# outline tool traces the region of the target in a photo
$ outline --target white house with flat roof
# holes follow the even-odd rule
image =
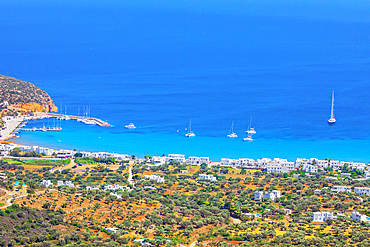
[[[311,173],[317,173],[318,171],[318,167],[314,165],[306,164],[307,165],[303,165],[302,168],[303,171]]]
[[[267,164],[271,162],[271,159],[269,158],[261,158],[256,160],[257,166],[262,167],[266,166]]]
[[[277,190],[274,190],[270,192],[266,192],[264,197],[267,198],[271,199],[273,201],[277,200],[276,199],[276,198],[280,198],[281,196],[281,191]]]
[[[187,158],[185,163],[191,165],[200,165],[204,163],[208,165],[209,163],[209,157],[199,157],[191,156]]]
[[[156,165],[164,165],[166,162],[166,157],[158,156],[153,156],[151,162],[152,163]]]
[[[325,168],[327,168],[329,165],[329,161],[327,160],[316,160],[315,164],[320,167]]]
[[[370,195],[370,188],[364,187],[355,187],[355,188],[354,192],[360,195]]]
[[[285,166],[278,164],[274,163],[271,163],[266,165],[266,171],[269,173],[289,173],[289,170],[287,166]]]
[[[217,178],[215,177],[211,174],[212,175],[203,174],[199,174],[198,179],[200,179],[212,181],[217,181]]]
[[[42,180],[41,185],[43,185],[48,188],[49,187],[53,185],[53,183],[49,180]]]
[[[261,200],[264,196],[264,192],[262,191],[255,191],[254,194],[254,200]]]
[[[324,222],[328,219],[334,219],[337,217],[335,216],[334,216],[332,212],[324,211],[320,212],[314,212],[313,215],[313,222]]]
[[[86,190],[90,191],[91,190],[99,190],[99,187],[95,186],[97,187],[93,186],[86,186]]]
[[[300,166],[307,165],[311,164],[311,160],[304,158],[297,158],[295,163],[297,163],[295,164],[299,167]]]
[[[370,172],[369,171],[365,171],[364,176],[365,179],[370,179]]]
[[[330,160],[329,163],[329,167],[332,167],[334,169],[340,169],[342,167],[341,163],[337,160]]]
[[[185,160],[185,155],[183,154],[169,154],[167,158],[166,156],[166,162],[177,161],[181,163],[185,163],[186,159]]]
[[[71,157],[73,156],[75,152],[71,150],[59,150],[57,153],[57,157],[60,158],[66,158]]]
[[[356,211],[353,211],[351,215],[351,218],[356,221],[360,223],[366,222],[366,223],[370,222],[369,217]]]
[[[351,188],[347,186],[342,186],[334,185],[331,190],[335,192],[347,192],[345,193],[351,192]]]
[[[158,183],[164,183],[165,181],[163,177],[156,175],[144,175],[144,179],[153,180]]]

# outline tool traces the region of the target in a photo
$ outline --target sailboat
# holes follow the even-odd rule
[[[247,131],[246,132],[246,133],[251,135],[256,134],[256,133],[255,129],[251,127],[252,120],[252,116],[251,115],[249,127]]]
[[[335,123],[336,121],[335,117],[334,116],[334,90],[332,93],[332,97],[331,112],[331,116],[329,120],[328,121],[329,124],[331,125]]]
[[[251,135],[246,136],[248,137],[243,138],[243,141],[253,141],[253,139]]]
[[[191,118],[190,120],[188,129],[188,133],[184,136],[189,137],[193,137],[196,135],[192,132],[191,127]]]
[[[236,138],[237,136],[237,135],[233,130],[233,126],[234,122],[233,120],[229,134],[226,136],[229,138]]]

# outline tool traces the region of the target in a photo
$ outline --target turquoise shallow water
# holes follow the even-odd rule
[[[328,158],[366,162],[370,159],[367,145],[370,140],[313,140],[303,139],[297,140],[257,138],[252,142],[243,142],[241,138],[227,138],[224,136],[217,137],[197,136],[193,138],[187,138],[183,136],[186,131],[170,133],[152,133],[149,129],[141,128],[134,130],[124,130],[119,134],[116,133],[115,127],[108,128],[104,128],[96,126],[90,126],[71,120],[69,121],[63,121],[63,130],[59,132],[22,132],[21,138],[17,139],[17,143],[32,145],[43,145],[57,149],[62,148],[75,149],[79,151],[104,151],[121,153],[126,154],[133,154],[140,157],[147,155],[159,155],[173,153],[183,153],[189,156],[209,156],[214,161],[218,161],[222,158],[251,158],[255,159],[265,157],[275,158],[273,157],[287,158],[294,161],[297,157],[302,157],[309,158],[313,157],[321,159]],[[42,126],[43,122],[47,123],[47,121],[39,120],[29,124],[30,127],[35,126]]]
[[[63,130],[59,133],[23,133],[16,141],[20,143],[90,151],[106,151],[140,155],[159,155],[171,153],[183,153],[187,155],[208,156],[215,160],[225,157],[238,158],[282,157],[292,160],[298,157],[328,158],[369,162],[370,139],[370,105],[367,100],[370,90],[370,2],[349,0],[253,1],[238,0],[200,1],[133,1],[50,1],[40,0],[29,2],[18,0],[0,0],[0,30],[7,35],[0,36],[0,61],[0,73],[31,82],[46,90],[58,106],[67,105],[69,114],[78,114],[78,109],[88,105],[92,116],[106,120],[115,127],[101,128],[71,121],[63,123]],[[251,115],[257,132],[252,143],[241,142]],[[333,127],[326,124],[330,114],[331,92],[335,90],[335,111],[337,122]],[[183,136],[191,117],[196,138],[188,139]],[[234,127],[240,139],[226,139],[232,121],[236,121]],[[138,129],[129,131],[123,125],[134,122]],[[42,127],[43,122],[36,122],[37,127]]]

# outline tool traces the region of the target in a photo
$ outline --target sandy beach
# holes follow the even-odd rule
[[[5,129],[1,129],[0,132],[0,140],[3,141],[8,139],[12,137],[13,136],[12,132],[16,129],[19,124],[24,121],[24,118],[22,117],[18,117],[20,118],[16,118],[9,120],[5,121],[5,126],[4,124]]]

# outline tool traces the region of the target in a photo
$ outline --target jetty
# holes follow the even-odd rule
[[[80,116],[68,115],[61,114],[49,113],[45,114],[49,117],[62,118],[68,117],[70,119],[79,120],[83,121],[81,120],[88,119]],[[97,118],[89,117],[88,120],[93,122],[97,125],[103,127],[109,127],[112,126],[108,123],[102,120]]]
[[[26,131],[59,131],[63,129],[59,127],[56,128],[54,127],[51,128],[49,126],[48,128],[44,127],[43,128],[39,128],[33,127],[35,128],[23,128],[19,130]]]

